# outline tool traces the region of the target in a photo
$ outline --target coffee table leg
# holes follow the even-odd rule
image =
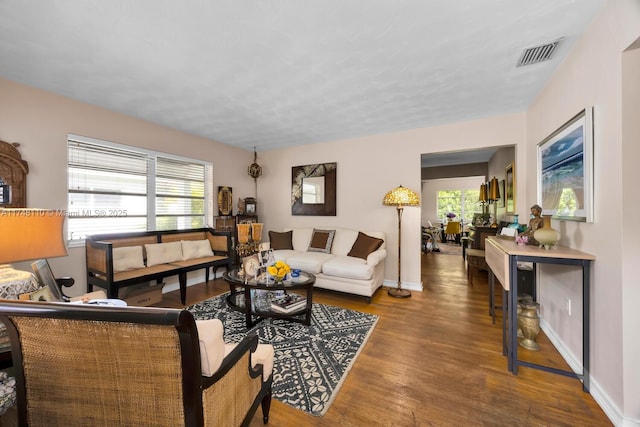
[[[247,329],[250,329],[252,324],[252,318],[251,303],[252,305],[251,296],[251,291],[249,288],[245,287],[244,291],[245,299],[245,313],[246,325]]]

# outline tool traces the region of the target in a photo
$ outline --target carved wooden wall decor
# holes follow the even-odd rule
[[[19,143],[9,143],[0,141],[0,180],[3,181],[9,194],[4,196],[0,201],[0,207],[11,208],[26,207],[26,177],[28,173],[28,165],[26,161],[22,160],[22,156],[17,149]]]

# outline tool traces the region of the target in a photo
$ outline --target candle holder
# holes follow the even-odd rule
[[[258,252],[260,243],[262,237],[263,223],[244,223],[242,224],[237,224],[238,236],[238,243],[236,247],[236,251],[240,257],[248,256]]]

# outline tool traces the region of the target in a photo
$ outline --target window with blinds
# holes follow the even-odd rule
[[[204,227],[209,214],[207,207],[212,197],[212,163],[188,159],[117,144],[68,135],[68,215],[67,228],[69,241],[82,240],[88,235],[115,232],[177,229]]]

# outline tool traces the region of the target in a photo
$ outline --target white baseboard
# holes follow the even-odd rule
[[[409,290],[422,292],[423,291],[423,287],[422,283],[421,283],[402,282],[402,288],[405,289]],[[388,280],[384,280],[383,282],[383,286],[393,288],[397,288],[397,281]]]
[[[640,420],[634,420],[629,418],[625,418],[620,409],[602,388],[598,382],[594,378],[590,376],[590,393],[594,399],[602,409],[613,424],[619,427],[640,427]],[[540,326],[543,331],[570,367],[576,373],[583,373],[582,361],[575,356],[564,344],[564,343],[544,319],[541,319]]]
[[[204,269],[202,270],[195,271],[187,274],[187,287],[197,284],[205,282],[205,274]],[[179,281],[177,276],[172,276],[164,279],[165,284],[162,290],[163,294],[173,291],[179,290]],[[215,275],[211,274],[209,280],[214,280],[214,279],[222,277],[222,273],[227,270],[223,267],[219,267]]]

